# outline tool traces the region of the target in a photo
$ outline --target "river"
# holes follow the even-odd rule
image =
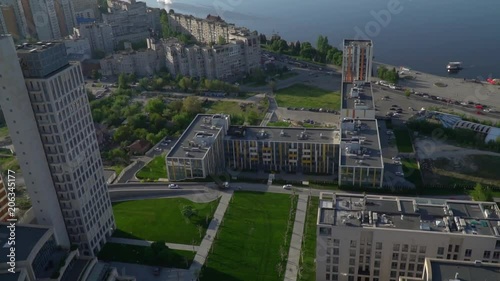
[[[168,0],[169,4],[161,4],[154,0],[145,0],[149,6],[173,9],[177,12],[205,18],[208,14],[217,14],[227,21],[269,35],[276,33],[288,41],[310,41],[314,46],[318,35],[327,35],[330,43],[338,47],[344,38],[373,39],[375,60],[392,65],[405,66],[419,71],[446,76],[446,66],[449,61],[463,61],[464,70],[454,76],[460,77],[485,79],[489,77],[500,78],[500,61],[499,57],[500,45],[500,1],[496,0],[344,0],[313,0],[309,1],[289,0]]]

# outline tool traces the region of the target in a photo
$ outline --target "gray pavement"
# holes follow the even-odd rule
[[[190,273],[194,276],[196,272],[200,271],[205,263],[215,238],[220,225],[233,195],[233,190],[229,190],[222,193],[221,199],[207,230],[205,236],[202,241],[198,251],[189,270]]]
[[[301,249],[306,217],[307,207],[307,203],[309,198],[307,194],[300,194],[298,200],[297,207],[293,229],[289,251],[284,281],[293,281],[297,280],[300,263]]]
[[[151,245],[154,241],[151,241],[132,239],[112,237],[107,241],[111,243],[123,244],[139,246],[143,246],[147,247]],[[170,243],[169,244],[168,242],[164,244],[169,248],[174,250],[193,251],[198,251],[199,247],[200,246],[193,245]]]
[[[156,267],[144,265],[127,263],[116,262],[112,262],[109,264],[113,267],[117,268],[118,273],[121,275],[133,276],[137,278],[138,281],[172,281],[187,280],[191,281],[191,279],[184,279],[188,271],[183,269],[167,268],[161,268],[160,275],[156,276],[152,273]]]

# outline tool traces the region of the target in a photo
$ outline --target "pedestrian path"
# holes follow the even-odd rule
[[[307,203],[309,198],[307,194],[300,194],[298,200],[297,207],[290,246],[289,251],[284,281],[296,281],[300,264],[301,249],[305,223],[307,207]]]
[[[111,243],[123,244],[139,246],[144,246],[148,247],[155,241],[151,241],[132,239],[112,237],[107,241]],[[171,249],[176,250],[193,251],[198,251],[199,247],[200,246],[184,244],[170,243],[165,243],[166,246]]]
[[[194,259],[189,270],[193,277],[191,278],[197,279],[193,276],[197,275],[194,273],[201,271],[201,269],[205,263],[211,248],[220,225],[222,221],[228,206],[233,195],[233,190],[229,190],[221,193],[221,198],[218,206],[214,214],[214,217],[209,225],[205,235]],[[190,280],[192,279],[186,278],[183,280]]]

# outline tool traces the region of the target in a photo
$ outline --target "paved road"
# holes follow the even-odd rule
[[[298,200],[296,213],[288,256],[288,257],[284,281],[293,281],[297,280],[300,263],[301,249],[304,230],[306,217],[307,207],[308,198],[309,198],[307,194],[300,194]]]
[[[112,237],[107,241],[111,243],[124,244],[139,246],[144,246],[148,247],[155,241],[151,241],[132,239]],[[198,251],[199,246],[193,245],[182,244],[172,243],[165,243],[166,246],[171,249],[177,250],[190,251],[194,251],[192,252]]]
[[[109,264],[113,267],[117,268],[118,273],[121,275],[132,276],[136,277],[138,281],[192,281],[191,279],[187,279],[187,275],[188,270],[172,268],[162,268],[159,276],[154,276],[153,272],[156,267],[144,265],[136,264],[124,263],[116,262],[112,262]]]

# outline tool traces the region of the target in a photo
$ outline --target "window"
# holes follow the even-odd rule
[[[423,265],[422,264],[418,264],[417,266],[417,270],[418,272],[422,272],[423,270]]]
[[[393,253],[392,258],[392,260],[398,260],[399,256],[399,254],[397,253]]]
[[[356,247],[357,243],[356,240],[351,240],[350,243],[350,247],[352,248]]]
[[[349,267],[349,274],[354,274],[354,267]]]
[[[406,270],[406,263],[400,263],[400,265],[399,269],[402,270]]]
[[[409,263],[408,267],[408,271],[414,271],[415,267],[415,264],[411,263]]]
[[[458,253],[459,251],[459,245],[455,245],[455,251],[453,252]]]
[[[397,277],[397,272],[395,271],[391,271],[390,276],[390,277],[394,277],[392,278]]]
[[[493,253],[493,259],[499,259],[500,257],[500,252],[496,251]]]
[[[391,269],[397,269],[397,262],[392,262],[391,265]]]
[[[453,245],[449,245],[448,248],[448,252],[451,252],[453,247]]]
[[[376,268],[380,268],[380,261],[375,261],[374,264],[375,269]]]
[[[416,253],[417,251],[417,247],[418,249],[417,245],[411,245],[411,251],[412,253]]]
[[[339,248],[334,248],[333,251],[333,255],[339,255]]]
[[[500,240],[498,240],[497,239],[495,248],[498,248],[496,249],[500,248]]]
[[[404,252],[408,252],[409,245],[408,244],[404,244],[402,250]]]
[[[355,264],[355,260],[356,259],[352,258],[350,259],[349,260],[349,265],[354,266]]]
[[[377,276],[381,273],[380,272],[379,270],[374,270],[374,275]]]
[[[423,254],[426,253],[426,246],[420,246],[420,248],[419,253]]]
[[[382,243],[381,242],[377,242],[376,245],[376,250],[381,250],[382,248]]]
[[[328,280],[330,280],[330,275],[328,272],[326,275],[326,280],[330,281]]]
[[[458,257],[457,254],[454,254],[453,256],[453,260],[457,260]]]
[[[350,252],[350,256],[352,257],[356,256],[356,250],[355,249],[351,249]]]
[[[339,246],[340,240],[338,239],[334,239],[333,241],[333,245],[338,247]]]
[[[437,255],[443,255],[444,253],[444,247],[438,247]]]
[[[332,263],[334,264],[338,264],[339,262],[339,258],[337,257],[333,257],[332,261],[333,259]]]
[[[491,254],[491,252],[489,251],[484,251],[483,256],[484,259],[489,259]]]
[[[418,263],[423,263],[425,261],[425,257],[423,256],[419,256],[418,259]]]
[[[394,244],[393,247],[393,251],[399,251],[400,248],[400,244]]]
[[[376,259],[380,259],[381,257],[381,252],[377,251],[376,253],[375,251],[375,257]]]

